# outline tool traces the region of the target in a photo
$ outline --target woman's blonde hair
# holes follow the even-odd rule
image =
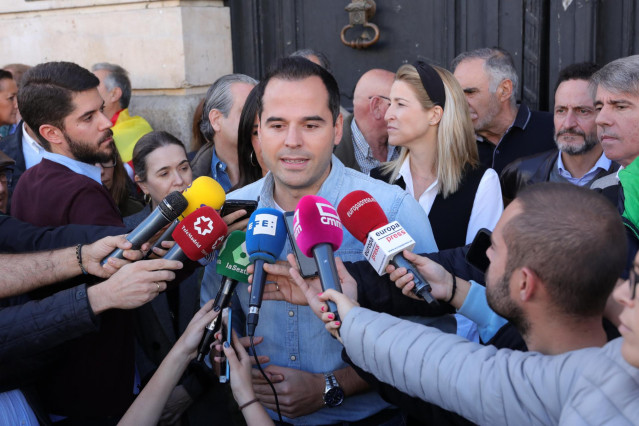
[[[479,164],[479,160],[475,136],[466,99],[461,87],[452,74],[443,68],[432,66],[443,80],[446,99],[441,120],[438,125],[436,157],[435,162],[437,178],[439,182],[439,191],[444,198],[456,192],[462,180],[465,166],[469,165],[474,168]],[[418,73],[413,65],[406,64],[400,67],[395,76],[395,81],[402,81],[410,86],[424,109],[429,109],[435,106],[425,89]],[[402,148],[397,159],[383,165],[381,169],[382,173],[391,175],[390,182],[394,182],[398,175],[399,171],[409,152],[408,148]]]

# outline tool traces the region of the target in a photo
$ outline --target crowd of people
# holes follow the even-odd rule
[[[635,306],[639,254],[639,56],[623,57],[603,66],[592,63],[570,64],[559,73],[552,112],[534,111],[518,101],[519,78],[511,54],[499,48],[484,48],[458,54],[449,70],[419,60],[392,70],[372,69],[364,72],[354,88],[352,113],[345,110],[326,55],[308,48],[276,61],[261,82],[242,74],[223,75],[212,84],[193,115],[193,141],[182,141],[128,111],[132,90],[128,72],[120,65],[99,62],[88,70],[71,62],[48,62],[29,67],[14,63],[0,70],[0,217],[0,353],[0,424],[116,425],[293,424],[301,425],[634,424],[639,423],[639,308]],[[336,207],[352,191],[365,190],[381,207],[389,222],[398,221],[416,244],[402,254],[415,269],[389,266],[381,277],[365,258],[363,243],[345,229],[335,260],[343,293],[323,289],[319,277],[301,277],[294,255],[294,239],[287,240],[277,262],[262,266],[268,275],[253,348],[245,333],[251,288],[240,282],[231,298],[233,338],[218,334],[202,363],[195,359],[206,326],[223,313],[214,302],[224,283],[215,262],[163,259],[173,242],[134,246],[124,236],[152,216],[170,193],[187,191],[197,177],[214,178],[230,200],[254,200],[259,207],[294,212],[302,196],[318,195]],[[417,272],[428,281],[437,303],[428,303],[413,293]],[[247,229],[244,209],[223,216],[229,232]],[[219,378],[226,361],[230,369],[230,385]],[[108,257],[116,248],[123,251],[122,258]],[[337,305],[338,312],[329,312],[328,301]]]

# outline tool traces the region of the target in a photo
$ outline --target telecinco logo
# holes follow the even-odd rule
[[[315,203],[318,209],[321,217],[320,221],[323,224],[329,225],[337,227],[341,229],[342,225],[339,217],[336,211],[332,205],[324,203]]]
[[[214,229],[213,222],[210,218],[203,216],[199,216],[194,223],[194,228],[200,235],[204,236],[211,233]]]
[[[242,244],[235,249],[232,253],[234,261],[237,265],[240,265],[245,267],[248,266],[249,262],[249,258],[247,254],[246,247],[246,242],[243,242]]]

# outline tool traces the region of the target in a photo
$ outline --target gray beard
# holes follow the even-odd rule
[[[589,152],[596,146],[600,143],[596,136],[591,136],[583,135],[584,139],[583,143],[579,145],[561,143],[558,139],[558,135],[555,135],[555,142],[557,147],[560,151],[569,155],[583,155]]]

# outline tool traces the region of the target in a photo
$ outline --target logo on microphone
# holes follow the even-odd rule
[[[297,238],[302,231],[302,228],[299,219],[299,209],[296,209],[294,215],[294,222],[293,220],[294,228],[294,236],[297,240]]]
[[[232,253],[234,261],[237,265],[240,265],[245,267],[248,266],[249,262],[249,258],[247,254],[246,247],[246,242],[243,242],[242,244],[235,249]]]
[[[213,222],[210,218],[203,216],[199,216],[196,220],[193,227],[198,233],[200,235],[204,236],[211,233],[214,229]]]
[[[255,216],[255,220],[253,228],[253,234],[255,235],[262,234],[274,236],[276,235],[277,221],[277,216],[270,214],[266,214],[262,213]]]
[[[333,226],[341,229],[342,225],[339,217],[336,211],[332,205],[325,203],[315,203],[319,211],[321,219],[320,220],[322,224]]]

